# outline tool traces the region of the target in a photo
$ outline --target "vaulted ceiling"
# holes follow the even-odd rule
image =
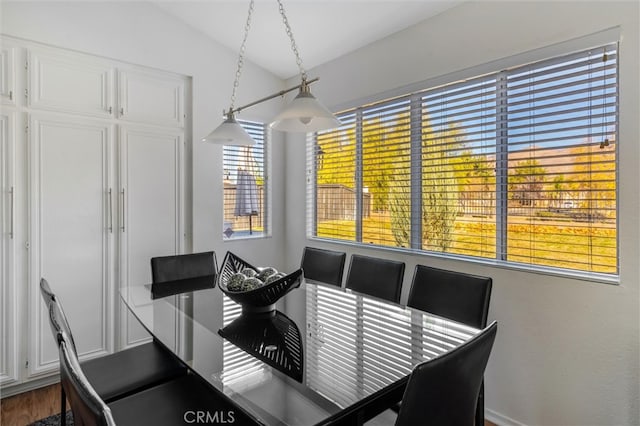
[[[436,1],[430,0],[283,0],[283,4],[304,65],[307,69],[332,60],[442,12],[463,2],[459,0]],[[212,0],[208,1],[153,1],[158,7],[235,52],[239,51],[243,36],[249,3],[248,0]],[[283,79],[292,77],[298,73],[298,67],[275,0],[256,0],[245,54],[248,59]]]

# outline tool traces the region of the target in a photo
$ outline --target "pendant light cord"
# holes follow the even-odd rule
[[[279,7],[279,11],[285,26],[286,33],[290,40],[292,50],[296,57],[296,63],[299,69],[301,77],[303,82],[306,82],[307,78],[307,74],[302,62],[292,31],[290,26],[281,0],[277,0]]]
[[[250,30],[251,20],[254,8],[254,0],[251,0],[249,6],[247,17],[244,29],[244,35],[242,43],[240,48],[235,76],[231,98],[231,102],[228,114],[232,114],[236,98],[236,91],[239,85],[239,81],[241,76],[244,59],[245,47],[248,36],[249,30]]]

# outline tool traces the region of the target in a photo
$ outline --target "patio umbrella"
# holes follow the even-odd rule
[[[243,169],[238,169],[236,191],[235,210],[234,212],[235,216],[249,216],[249,233],[252,234],[252,216],[259,214],[259,198],[258,189],[255,178],[253,174]]]

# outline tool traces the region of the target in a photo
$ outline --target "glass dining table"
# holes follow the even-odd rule
[[[265,313],[243,313],[242,307],[229,299],[217,287],[213,275],[191,279],[164,283],[151,289],[151,285],[131,286],[119,290],[121,297],[128,309],[153,336],[177,356],[195,373],[203,378],[259,424],[280,425],[360,424],[400,401],[410,374],[416,365],[456,348],[476,335],[480,330],[418,310],[398,305],[348,290],[303,280],[301,284],[279,300],[274,311]]]

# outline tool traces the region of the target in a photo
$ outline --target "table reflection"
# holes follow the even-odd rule
[[[300,331],[294,322],[280,311],[273,311],[265,314],[245,314],[241,315],[226,326],[218,331],[218,334],[241,349],[301,383],[303,376],[303,345]]]

